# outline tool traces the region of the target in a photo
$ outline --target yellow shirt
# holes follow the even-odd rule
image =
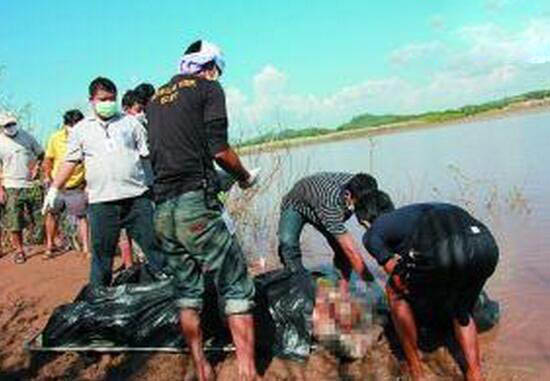
[[[52,159],[53,161],[52,177],[54,178],[60,166],[64,161],[67,150],[68,132],[66,126],[51,135],[48,142],[45,155],[46,159]],[[78,164],[65,185],[66,188],[73,188],[82,184],[85,179],[85,170],[83,164]]]

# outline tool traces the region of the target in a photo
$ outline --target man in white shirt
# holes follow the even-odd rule
[[[73,127],[69,140],[65,160],[53,181],[44,204],[44,210],[53,207],[58,191],[67,180],[78,163],[83,163],[86,171],[86,180],[90,206],[89,217],[91,234],[92,258],[90,284],[97,286],[109,286],[112,279],[112,265],[121,228],[125,228],[131,238],[137,242],[147,257],[152,269],[157,273],[161,271],[161,257],[155,242],[153,222],[153,206],[149,194],[143,162],[149,155],[146,130],[135,117],[118,112],[116,104],[117,89],[114,83],[107,78],[97,77],[89,86],[90,101],[93,107],[93,113]]]
[[[14,263],[22,265],[26,260],[23,244],[22,232],[33,213],[33,198],[31,193],[32,181],[36,176],[39,165],[44,156],[44,151],[34,137],[24,130],[18,127],[16,118],[9,114],[0,114],[0,162],[2,170],[2,176],[0,180],[0,205],[3,227],[10,232],[12,244],[15,249]]]

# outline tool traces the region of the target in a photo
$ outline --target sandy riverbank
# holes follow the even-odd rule
[[[23,349],[23,343],[43,328],[53,310],[59,305],[71,302],[87,280],[90,265],[78,252],[65,253],[47,262],[41,260],[42,247],[33,247],[29,259],[24,265],[14,265],[9,254],[0,259],[0,380],[152,380],[156,381],[171,380],[182,380],[189,363],[189,356],[178,354],[105,354],[101,355],[69,353],[57,354],[28,354]],[[390,380],[403,379],[402,363],[391,346],[386,335],[380,334],[364,358],[351,362],[343,362],[322,349],[314,352],[307,362],[302,363],[278,359],[257,359],[265,381],[298,380],[332,381],[337,380]],[[442,347],[426,355],[425,360],[429,374],[436,380],[461,380],[462,376],[456,363],[446,349]],[[492,356],[490,348],[493,334],[489,332],[481,337],[484,364],[489,380],[506,380],[527,379],[521,371],[499,370],[499,360]],[[216,364],[217,380],[229,381],[237,380],[235,357],[231,355]]]

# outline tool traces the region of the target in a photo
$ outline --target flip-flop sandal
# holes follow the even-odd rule
[[[14,255],[14,263],[17,264],[22,264],[26,262],[26,258],[24,253],[23,252],[19,252]]]
[[[47,250],[42,256],[42,260],[44,260],[44,261],[52,259],[54,257],[53,252],[53,250]]]

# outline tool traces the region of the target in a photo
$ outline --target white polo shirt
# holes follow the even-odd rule
[[[30,170],[29,166],[32,160],[34,160],[39,156],[44,153],[43,149],[33,136],[24,130],[20,128],[14,137],[9,137],[0,132],[0,162],[2,170],[2,186],[6,188],[32,188],[32,181],[29,180],[30,174]]]
[[[84,162],[88,194],[90,203],[95,203],[119,200],[139,196],[148,190],[145,171],[143,164],[143,159],[149,156],[146,131],[142,124],[133,116],[120,114],[107,121],[102,120],[95,116],[88,116],[74,126],[69,135],[67,150],[65,161],[72,162]]]

